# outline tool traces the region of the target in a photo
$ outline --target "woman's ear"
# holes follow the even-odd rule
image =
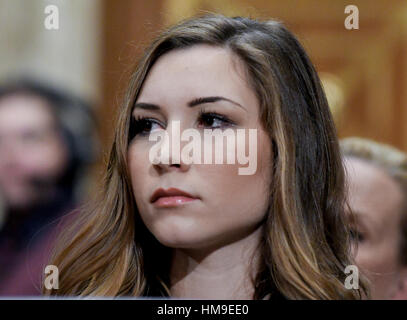
[[[392,299],[395,300],[407,300],[407,266],[404,266],[400,274],[398,287],[395,294]]]

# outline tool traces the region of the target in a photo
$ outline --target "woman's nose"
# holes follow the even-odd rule
[[[182,134],[180,122],[175,120],[170,122],[166,129],[166,133],[164,139],[161,144],[159,152],[153,162],[153,165],[159,168],[163,171],[187,171],[191,165],[182,161],[181,152],[183,146],[189,142],[181,141],[181,134]]]

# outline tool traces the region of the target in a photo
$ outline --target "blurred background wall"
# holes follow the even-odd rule
[[[101,61],[102,27],[101,12],[103,3],[99,0],[0,0],[0,81],[3,82],[10,79],[27,75],[41,80],[51,82],[54,86],[61,87],[87,99],[95,101],[100,98],[101,68]],[[44,10],[47,5],[56,5],[59,10],[59,30],[47,30],[44,26],[45,15]]]
[[[148,1],[134,0],[51,0],[0,0],[0,82],[20,74],[29,73],[71,90],[94,102],[100,124],[100,133],[105,152],[112,135],[113,121],[117,107],[121,102],[129,74],[142,50],[161,28],[197,13],[216,12],[232,15],[248,15],[261,18],[273,18],[283,21],[298,37],[309,53],[320,74],[327,91],[341,137],[357,135],[392,144],[407,151],[407,2],[403,0],[355,0],[351,1],[333,0],[282,1],[272,0],[152,0]],[[43,23],[45,16],[44,9],[47,4],[58,5],[60,16],[60,30],[46,30]],[[344,10],[349,3],[359,8],[359,30],[347,30],[344,26],[345,15]]]

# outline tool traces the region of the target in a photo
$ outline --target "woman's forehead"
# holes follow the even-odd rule
[[[154,100],[158,103],[157,99],[162,99],[161,103],[168,101],[175,101],[179,98],[183,102],[198,96],[225,96],[234,97],[239,103],[243,104],[253,100],[255,94],[249,86],[246,79],[243,64],[228,50],[220,47],[205,45],[196,45],[186,49],[178,49],[168,52],[157,60],[150,71],[142,87],[138,100]]]

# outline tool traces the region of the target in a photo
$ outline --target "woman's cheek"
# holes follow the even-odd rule
[[[148,157],[146,158],[145,153],[142,148],[137,145],[133,143],[129,148],[128,153],[128,162],[129,170],[133,191],[135,195],[139,194],[143,191],[139,188],[143,185],[143,181],[145,182],[143,175],[147,174],[148,170]]]

